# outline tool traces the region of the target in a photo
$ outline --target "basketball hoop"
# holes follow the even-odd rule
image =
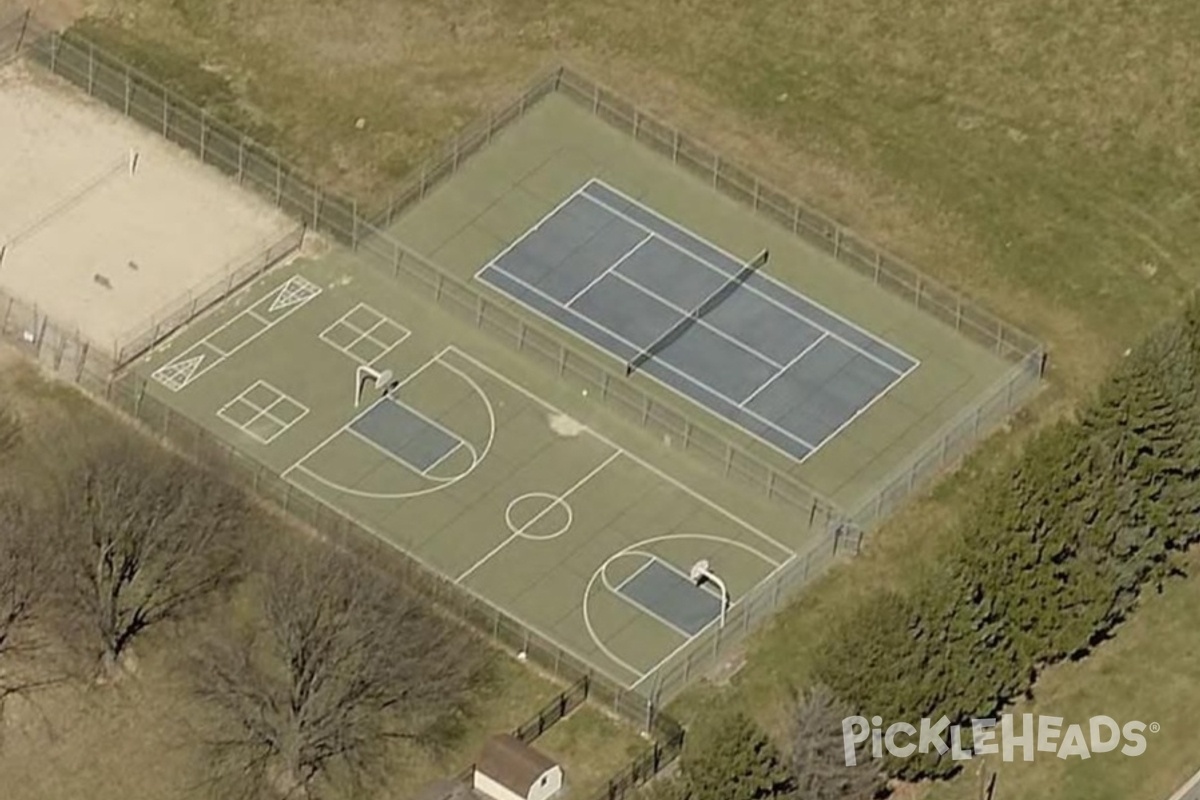
[[[363,364],[356,369],[355,384],[355,407],[361,405],[362,394],[367,382],[371,381],[376,389],[384,388],[388,391],[392,391],[397,386],[393,384],[393,372],[389,368],[381,371]]]
[[[729,598],[728,591],[724,583],[711,569],[708,559],[701,559],[694,564],[689,571],[689,575],[693,583],[698,586],[706,580],[717,586],[721,593],[720,618],[720,627],[724,628],[726,617],[726,609],[729,604]]]

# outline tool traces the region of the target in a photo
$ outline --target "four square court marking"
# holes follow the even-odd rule
[[[217,416],[245,433],[262,444],[269,444],[309,413],[309,409],[269,383],[259,380],[240,393],[217,411]]]
[[[643,372],[800,462],[814,453],[918,366],[917,360],[767,275],[756,272],[642,366]],[[738,275],[744,262],[595,178],[584,185],[477,273],[476,277],[626,363],[688,316],[691,311]]]

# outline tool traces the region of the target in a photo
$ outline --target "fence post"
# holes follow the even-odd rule
[[[24,39],[26,35],[32,12],[30,8],[27,8],[23,16],[21,28],[14,48],[14,54],[19,54],[23,44]]]
[[[721,164],[721,158],[719,154],[714,155],[713,168],[713,188],[719,188],[719,179]]]
[[[124,106],[124,113],[126,117],[130,116],[132,85],[128,66],[125,71],[124,80],[125,85]]]
[[[351,249],[353,250],[357,250],[358,242],[358,232],[359,216],[357,210],[357,199],[352,202],[352,206]]]
[[[205,163],[207,126],[206,122],[207,112],[201,108],[200,119],[199,156],[202,163]]]
[[[60,34],[56,33],[52,34],[50,52],[50,71],[56,74],[57,57],[57,53],[60,42]]]
[[[673,164],[678,162],[678,160],[680,139],[678,130],[673,130],[672,155]]]
[[[89,43],[88,81],[87,89],[89,96],[92,96],[94,92],[94,45]]]
[[[238,159],[238,166],[237,179],[239,184],[243,182],[244,174],[245,148],[245,136],[239,136]]]
[[[640,112],[635,106],[633,114],[633,137],[636,141],[638,138],[640,126]]]

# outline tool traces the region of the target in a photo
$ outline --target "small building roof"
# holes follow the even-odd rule
[[[502,786],[523,796],[527,796],[529,791],[546,772],[556,767],[556,763],[544,754],[509,734],[497,734],[487,741],[476,764],[476,770],[496,781]]]

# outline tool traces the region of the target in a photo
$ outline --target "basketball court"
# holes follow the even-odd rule
[[[236,447],[277,469],[296,490],[318,498],[628,688],[638,689],[651,680],[658,666],[712,629],[750,592],[795,556],[795,549],[572,417],[462,345],[446,345],[366,279],[334,280],[312,263],[303,270],[258,282],[212,318],[184,333],[144,364],[153,392],[182,407]]]

